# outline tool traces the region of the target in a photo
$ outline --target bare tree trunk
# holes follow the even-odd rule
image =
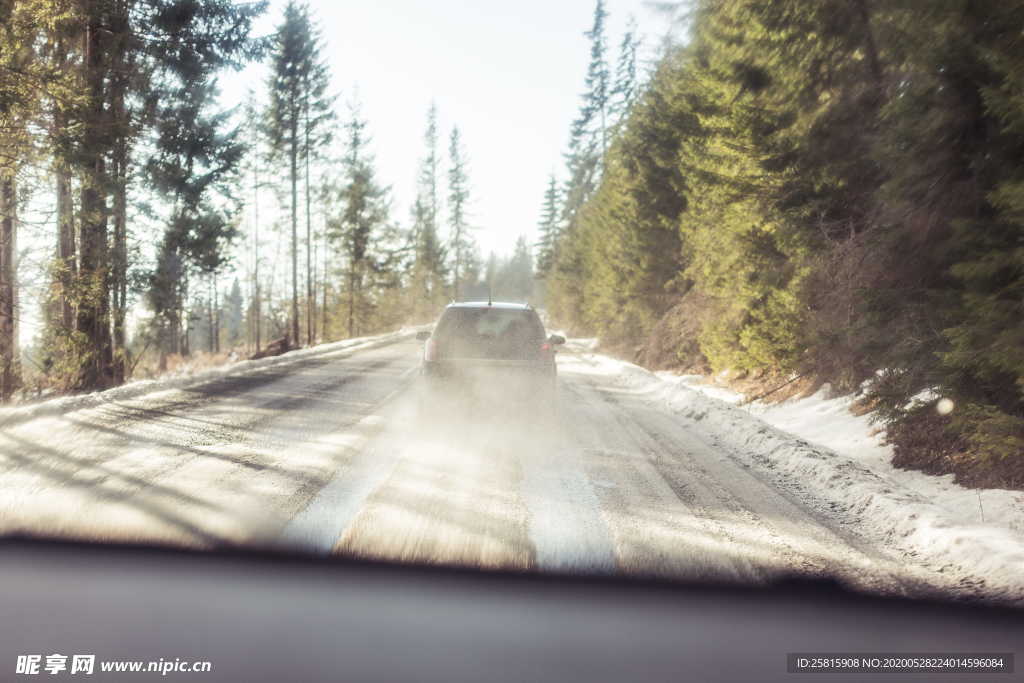
[[[257,234],[258,236],[258,220],[254,214],[253,253],[253,265],[251,287],[251,292],[249,300],[249,313],[247,317],[249,337],[248,338],[250,353],[258,352],[259,348],[258,296],[259,292],[258,265],[259,258]]]
[[[253,339],[253,351],[257,353],[261,350],[261,285],[259,277],[258,216],[258,210],[255,210],[254,221],[254,242],[253,285],[253,290],[250,315],[252,327]]]
[[[87,291],[78,310],[77,331],[84,333],[89,341],[91,354],[79,382],[79,388],[88,389],[109,386],[112,380],[112,346],[109,321],[109,270],[107,240],[107,207],[98,181],[104,174],[105,164],[101,157],[93,162],[92,175],[88,180],[82,194],[82,238],[80,278]]]
[[[182,301],[183,295],[182,291],[184,286],[183,277],[184,274],[179,272],[179,277],[173,285],[174,289],[174,301],[171,307],[170,314],[170,322],[169,329],[170,337],[169,352],[175,354],[180,354],[181,348],[180,342],[182,326],[181,313],[183,306]],[[176,269],[180,269],[180,261],[176,249],[174,263]]]
[[[60,287],[61,325],[65,334],[74,329],[73,283],[77,275],[76,251],[71,181],[71,172],[63,162],[57,169],[57,196],[58,238],[57,244],[58,276]]]
[[[291,248],[292,270],[291,335],[291,342],[297,346],[300,342],[300,332],[298,298],[298,273],[297,222],[298,218],[297,211],[297,185],[298,175],[297,163],[298,149],[297,122],[292,125],[290,154],[291,158],[291,219],[292,237]]]
[[[348,337],[351,338],[355,336],[355,288],[356,278],[355,263],[350,266],[349,278],[348,317]]]
[[[111,83],[111,120],[114,126],[114,141],[112,158],[114,239],[111,278],[113,301],[113,359],[112,370],[114,382],[119,384],[124,382],[127,365],[127,356],[125,322],[127,307],[127,270],[128,264],[126,228],[128,167],[128,116],[125,103],[125,93],[127,86],[127,77],[122,57],[126,48],[125,42],[128,30],[127,9],[124,2],[118,2],[113,25],[116,41],[113,50],[113,63]]]
[[[311,297],[313,304],[310,309],[310,313],[314,320],[311,327],[311,331],[315,340],[316,336],[316,325],[315,321],[316,311],[318,275],[319,255],[318,250],[320,245],[314,241],[313,245],[312,272],[312,281],[313,285],[311,291]],[[314,343],[311,338],[311,345]]]
[[[255,353],[261,350],[261,315],[262,311],[261,300],[261,286],[259,272],[260,255],[259,246],[259,160],[258,132],[254,126],[253,131],[253,148],[254,152],[253,173],[253,248],[254,252],[253,279],[254,292],[253,294]]]
[[[188,305],[188,292],[189,280],[187,272],[182,264],[181,283],[179,290],[179,308],[177,317],[180,333],[180,342],[178,350],[181,356],[190,356],[190,350],[191,314],[187,307]]]
[[[313,248],[311,228],[311,198],[309,189],[310,171],[310,143],[308,113],[308,103],[306,103],[305,120],[305,192],[307,261],[306,265],[307,277],[307,342],[310,347],[314,344],[315,328],[315,294],[313,288],[313,277],[312,270],[313,262],[311,253]]]
[[[457,227],[455,233],[455,264],[453,278],[453,286],[454,294],[453,301],[459,301],[459,292],[461,260],[461,227]]]
[[[328,266],[328,249],[326,237],[326,228],[325,228],[323,264],[321,283],[322,300],[321,305],[321,334],[325,342],[329,341],[327,335],[327,288]]]
[[[107,137],[109,121],[104,110],[104,90],[106,83],[102,33],[107,30],[98,11],[89,20],[85,38],[84,64],[89,101],[84,137],[88,144],[82,171],[80,277],[85,292],[77,313],[76,328],[89,342],[89,354],[85,357],[76,383],[78,389],[89,389],[109,386],[112,381],[112,343],[110,333],[110,289],[106,192],[107,169],[102,141]]]
[[[253,349],[252,345],[253,335],[253,311],[254,293],[252,285],[252,274],[251,263],[247,263],[246,266],[244,282],[245,282],[244,299],[247,304],[244,310],[245,327],[244,342],[244,350],[246,355],[252,353]]]
[[[125,326],[127,306],[127,240],[126,235],[127,185],[126,170],[127,163],[124,145],[120,144],[114,158],[114,194],[113,207],[114,229],[114,246],[112,275],[113,285],[113,347],[114,357],[113,373],[115,383],[123,383],[125,376],[127,355]]]
[[[253,299],[254,315],[254,335],[255,351],[259,352],[261,348],[262,314],[261,291],[261,285],[259,277],[259,255],[257,246],[257,252],[256,261],[254,267],[254,295]]]
[[[54,108],[52,120],[51,138],[54,144],[54,170],[56,183],[57,239],[56,247],[58,298],[60,308],[59,324],[62,335],[67,336],[74,330],[76,313],[74,285],[77,279],[77,254],[72,191],[72,169],[69,151],[66,146],[68,115],[66,104],[58,98],[53,99]],[[60,71],[69,68],[68,64],[72,51],[63,38],[56,38],[54,64]]]
[[[15,262],[16,250],[16,188],[15,179],[12,171],[6,169],[0,177],[0,402],[8,401],[20,384],[20,364],[18,344],[16,266]]]
[[[214,316],[213,323],[213,332],[214,346],[213,350],[216,354],[220,352],[220,336],[221,312],[219,302],[219,293],[216,274],[212,274],[213,284],[213,300],[212,298]]]
[[[212,274],[208,283],[207,302],[208,346],[208,351],[213,354],[216,349],[214,315],[214,294],[215,286]]]

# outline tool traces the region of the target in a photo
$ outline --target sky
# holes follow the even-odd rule
[[[518,0],[512,3],[489,0],[376,0],[371,2],[313,0],[309,6],[322,28],[325,46],[323,55],[331,71],[338,102],[338,117],[345,118],[346,103],[356,92],[368,124],[380,182],[392,186],[392,218],[407,226],[423,144],[426,114],[432,100],[437,103],[444,157],[452,125],[459,126],[468,157],[471,189],[470,221],[482,253],[509,254],[519,234],[533,242],[548,174],[562,170],[570,123],[577,114],[589,57],[589,41],[583,34],[591,25],[594,0]],[[670,24],[667,19],[644,0],[607,0],[609,59],[613,61],[629,16],[634,16],[645,42],[644,59],[651,58]],[[226,105],[240,102],[249,86],[261,91],[267,67],[259,65],[221,79],[222,97]],[[285,0],[274,0],[257,27],[259,34],[270,34],[282,18]]]
[[[310,0],[311,11],[323,30],[325,60],[330,67],[339,118],[344,121],[349,101],[356,92],[369,127],[379,182],[391,187],[392,219],[407,228],[424,146],[425,117],[432,101],[438,105],[442,157],[446,157],[451,126],[458,125],[469,161],[470,198],[469,219],[482,254],[509,255],[521,234],[533,244],[548,174],[562,174],[570,122],[577,116],[589,57],[589,42],[583,33],[591,27],[595,0],[361,0]],[[20,340],[26,346],[42,330],[40,308],[46,288],[45,268],[52,253],[52,198],[41,199],[23,215],[20,240],[23,250]],[[634,17],[643,40],[639,68],[649,68],[672,22],[649,5],[649,0],[606,0],[609,59],[613,64],[630,15]],[[267,65],[255,64],[238,73],[223,74],[219,82],[224,107],[242,104],[248,90],[265,91]],[[286,244],[267,235],[274,204],[265,191],[261,199],[261,262],[282,284],[285,280]],[[271,0],[269,9],[256,23],[256,35],[271,35],[282,19],[286,0]],[[223,281],[244,276],[251,264],[251,250],[243,239],[238,246],[239,258]],[[143,227],[136,237],[143,259],[154,257],[154,244]],[[135,306],[130,313],[130,329],[140,311]],[[281,167],[277,176],[284,181],[287,170]]]

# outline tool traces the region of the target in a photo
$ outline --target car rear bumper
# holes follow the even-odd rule
[[[552,362],[486,360],[475,360],[469,361],[440,361],[424,362],[422,366],[423,379],[428,389],[448,397],[487,400],[521,400],[546,398],[555,389],[556,369]]]

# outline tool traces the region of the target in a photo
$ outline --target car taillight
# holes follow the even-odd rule
[[[546,342],[541,345],[541,350],[545,352],[547,352],[551,350],[551,345]]]
[[[437,345],[435,339],[431,338],[425,343],[424,358],[427,361],[433,361],[437,360],[438,353],[437,352]]]

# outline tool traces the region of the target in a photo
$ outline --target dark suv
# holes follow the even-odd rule
[[[467,400],[473,404],[487,400],[513,400],[527,401],[539,407],[553,406],[556,378],[555,347],[565,343],[565,338],[558,335],[547,336],[537,312],[527,304],[490,302],[458,302],[447,306],[432,332],[419,332],[417,338],[425,341],[423,356],[421,396],[426,409],[445,399]]]

